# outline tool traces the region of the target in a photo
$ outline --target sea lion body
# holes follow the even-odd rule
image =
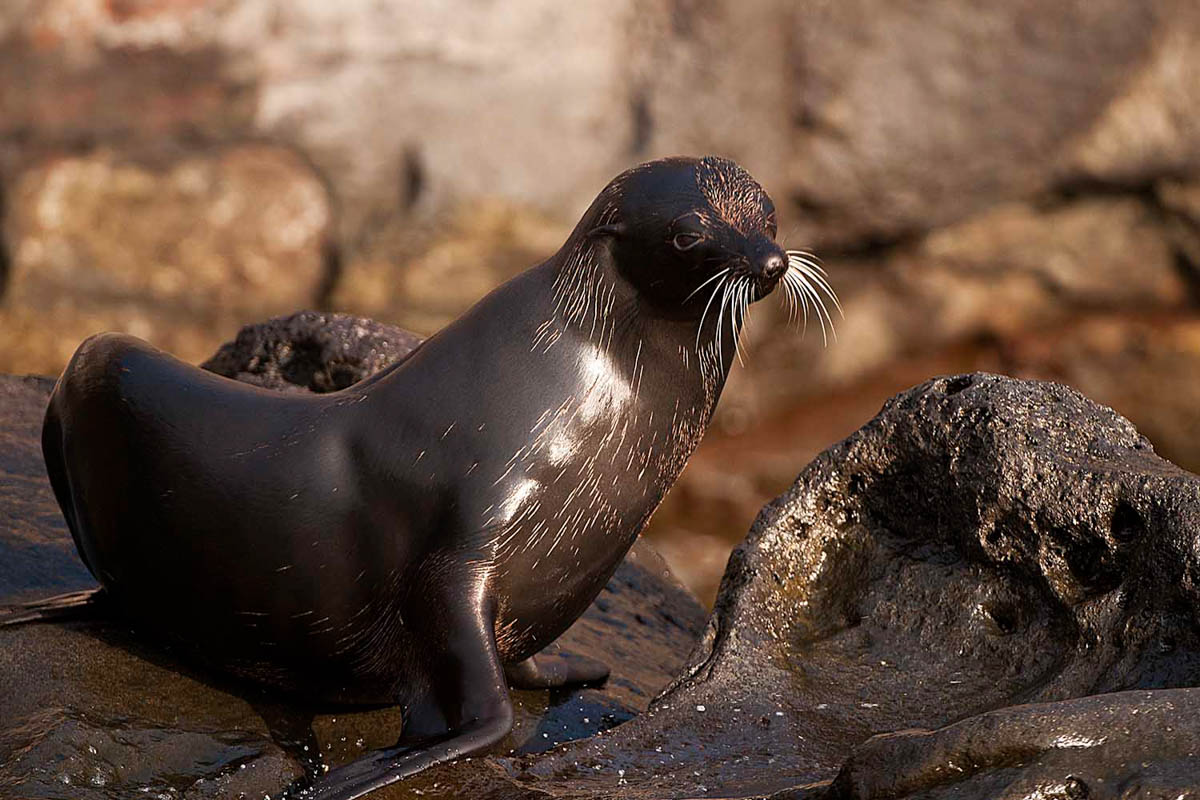
[[[500,599],[495,630],[504,662],[526,659],[558,637],[598,594],[698,442],[720,386],[706,383],[697,361],[681,362],[677,347],[692,344],[693,328],[680,323],[677,341],[643,343],[636,373],[568,328],[549,347],[532,348],[553,290],[553,265],[547,262],[495,291],[470,313],[424,343],[405,362],[340,392],[323,395],[273,392],[206,373],[123,334],[101,334],[82,345],[59,382],[50,403],[47,450],[61,450],[67,486],[55,486],[74,508],[72,529],[85,563],[129,615],[195,646],[208,657],[229,655],[231,667],[244,672],[271,667],[277,684],[292,670],[305,687],[338,699],[391,702],[429,679],[398,668],[404,650],[416,647],[410,622],[428,613],[410,587],[437,577],[430,555],[489,565],[491,589]],[[674,346],[673,358],[662,359],[655,349]],[[644,364],[663,364],[648,376]]]
[[[570,626],[598,594],[697,445],[718,399],[734,352],[729,343],[740,329],[732,298],[743,306],[772,290],[787,264],[774,239],[774,210],[764,192],[739,166],[719,159],[668,159],[623,173],[601,193],[559,253],[499,288],[400,362],[359,383],[328,395],[280,394],[205,373],[128,336],[104,333],[83,343],[52,393],[42,440],[51,480],[83,559],[123,615],[188,644],[225,669],[340,700],[401,703],[406,713],[402,744],[329,773],[314,789],[319,797],[352,798],[443,760],[479,750],[503,737],[513,719],[504,676],[520,685],[547,686],[602,678],[607,670],[531,658]],[[723,285],[722,314],[707,315]]]

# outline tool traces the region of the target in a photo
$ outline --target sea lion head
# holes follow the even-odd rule
[[[772,292],[788,270],[788,255],[775,241],[777,230],[775,207],[765,190],[738,163],[710,155],[702,158],[669,158],[640,165],[618,176],[598,199],[599,217],[591,235],[609,237],[617,270],[649,301],[670,315],[699,316],[712,295],[726,290],[744,292],[746,302],[757,300]]]

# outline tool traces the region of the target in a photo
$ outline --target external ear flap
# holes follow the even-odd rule
[[[598,226],[590,230],[587,235],[590,239],[600,238],[605,236],[620,237],[625,231],[625,226],[619,223]]]

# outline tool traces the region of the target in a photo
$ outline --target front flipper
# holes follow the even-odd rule
[[[514,688],[531,690],[559,688],[569,686],[602,684],[609,675],[609,668],[602,662],[582,656],[565,657],[561,655],[541,653],[521,661],[505,665],[504,669],[509,685]]]
[[[443,612],[423,632],[427,637],[422,643],[430,651],[430,693],[405,712],[404,734],[395,747],[374,751],[319,778],[301,797],[317,800],[352,800],[443,762],[480,752],[502,740],[512,727],[514,713],[494,640],[493,605],[489,599],[480,599],[481,609],[464,607],[462,585],[443,588],[444,599],[429,598],[429,606]]]
[[[333,770],[319,779],[308,792],[301,795],[306,800],[354,800],[438,764],[485,750],[505,737],[512,727],[511,705],[505,714],[472,720],[459,729],[413,746],[400,745],[372,752],[360,759]]]

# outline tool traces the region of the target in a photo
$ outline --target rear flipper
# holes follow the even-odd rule
[[[103,608],[104,591],[101,587],[87,590],[64,594],[29,603],[9,606],[0,606],[0,627],[39,622],[59,622],[94,618],[102,612]]]
[[[432,685],[426,695],[404,711],[404,733],[395,747],[379,750],[319,777],[310,789],[293,796],[317,800],[351,800],[446,761],[482,752],[500,742],[512,730],[513,710],[494,638],[494,601],[481,597],[474,605],[463,599],[483,592],[463,592],[461,583],[449,581],[434,590],[443,598],[426,597],[430,607],[442,609],[435,625],[421,631],[429,660]]]

